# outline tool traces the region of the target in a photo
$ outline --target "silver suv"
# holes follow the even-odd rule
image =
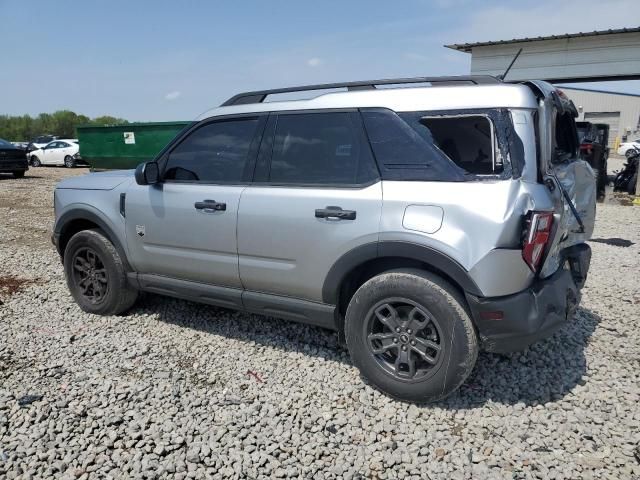
[[[578,158],[574,105],[558,90],[543,81],[509,84],[494,78],[474,76],[381,80],[243,93],[208,112],[178,135],[157,157],[133,170],[96,173],[64,180],[56,187],[54,242],[62,258],[69,290],[85,312],[108,315],[123,313],[133,305],[140,290],[336,329],[346,341],[354,363],[370,383],[396,399],[418,402],[436,401],[456,390],[470,374],[480,348],[493,352],[515,351],[545,337],[571,319],[591,262],[587,241],[593,230],[595,211],[595,177],[589,165]],[[310,99],[278,101],[277,95],[305,91],[318,93]]]

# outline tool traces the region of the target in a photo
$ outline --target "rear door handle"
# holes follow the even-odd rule
[[[323,209],[315,209],[315,218],[322,218],[344,220],[356,220],[356,211],[352,210],[344,210],[338,206],[328,206]]]
[[[222,211],[226,211],[226,203],[217,202],[214,200],[210,200],[206,199],[205,201],[195,202],[194,207],[198,210],[207,210]]]

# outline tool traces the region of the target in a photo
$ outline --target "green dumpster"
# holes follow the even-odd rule
[[[124,125],[106,126],[81,126],[77,127],[80,155],[93,169],[129,169],[134,168],[139,164],[152,159],[182,130],[192,122],[186,121],[134,123]]]

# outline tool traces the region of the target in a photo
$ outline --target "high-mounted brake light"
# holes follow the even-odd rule
[[[538,272],[545,249],[550,239],[550,234],[553,222],[553,212],[541,212],[531,211],[527,216],[522,252],[523,258],[533,272]]]

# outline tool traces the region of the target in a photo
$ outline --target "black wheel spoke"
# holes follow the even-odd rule
[[[398,312],[389,304],[384,304],[377,308],[375,312],[376,317],[386,326],[391,330],[394,331],[400,327],[398,316]]]
[[[398,345],[394,341],[395,334],[391,333],[376,333],[374,334],[370,334],[368,337],[370,345],[374,354],[380,354],[384,353],[393,348],[397,348]]]
[[[415,367],[415,363],[410,351],[406,347],[398,349],[398,354],[394,364],[397,375],[405,377],[412,377],[416,374]]]
[[[418,332],[425,328],[429,322],[429,319],[425,313],[419,307],[415,307],[408,313],[408,327],[414,332]]]
[[[76,257],[73,265],[75,269],[81,272],[87,272],[89,267],[87,261],[82,258],[78,257]]]
[[[436,357],[429,354],[430,349],[436,350],[435,356],[441,350],[440,346],[428,340],[416,339],[415,345],[411,345],[411,349],[417,353],[422,359],[430,364],[434,365],[436,362]],[[429,344],[429,346],[426,345]]]
[[[443,346],[441,339],[440,328],[435,318],[429,313],[427,309],[411,300],[402,298],[391,298],[372,308],[364,325],[366,338],[369,350],[381,367],[398,380],[407,381],[413,381],[429,375],[441,364]]]
[[[92,303],[98,303],[103,300],[108,291],[109,285],[109,279],[107,271],[98,253],[90,247],[79,248],[72,261],[72,276],[75,283],[82,296]]]

